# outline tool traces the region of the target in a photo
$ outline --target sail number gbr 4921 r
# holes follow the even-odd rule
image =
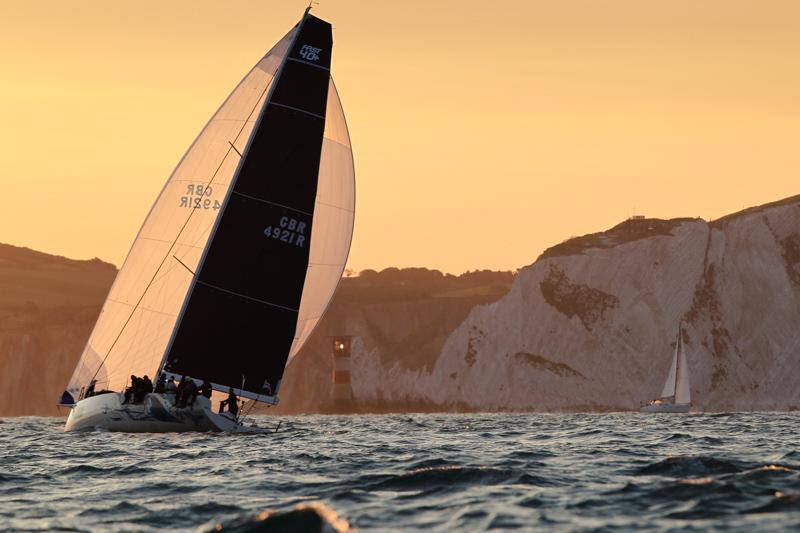
[[[293,245],[300,247],[305,247],[307,223],[288,216],[282,216],[276,225],[271,225],[265,228],[264,235],[270,238]]]

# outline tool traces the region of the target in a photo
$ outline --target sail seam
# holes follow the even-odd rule
[[[344,263],[323,263],[309,262],[309,266],[335,266],[340,267],[344,265]]]
[[[232,190],[233,193],[246,198],[262,202],[271,205],[287,209],[313,217],[313,213],[274,202],[260,198],[248,195],[235,190]]]
[[[151,237],[140,236],[139,239],[169,244],[173,244],[173,241]],[[175,242],[175,244],[192,248],[198,249],[202,249],[204,248],[195,244],[191,244],[182,242]]]
[[[317,199],[315,202],[316,203],[341,210],[350,213],[354,214],[355,212],[356,211],[347,208],[328,203]]]
[[[266,204],[272,205],[300,213],[313,217],[314,214],[295,207],[290,207],[287,205],[280,204],[276,202],[271,202],[257,196],[251,196],[247,194],[242,193],[234,189],[233,193],[258,202],[262,202]]]
[[[303,113],[322,120],[325,120],[325,117],[321,115],[299,108],[271,101],[270,100],[269,105],[275,106]]]
[[[235,296],[254,301],[262,304],[274,307],[293,312],[299,312],[299,309],[289,307],[262,300],[233,291],[208,283],[198,279],[197,278],[196,283],[197,283],[216,290],[222,291]]]
[[[327,136],[324,136],[323,139],[325,141],[329,141],[329,142],[337,144],[342,147],[348,150],[351,150],[352,148],[351,146],[335,139],[335,138]]]
[[[303,60],[295,58],[290,57],[286,58],[290,61],[291,61],[309,66],[317,68],[321,70],[329,72],[330,70],[329,68]]]
[[[177,316],[176,314],[158,310],[150,308],[145,306],[140,305],[136,308],[146,311],[167,316],[173,317]],[[135,307],[134,304],[111,298],[108,298],[109,301],[122,305],[129,307]]]

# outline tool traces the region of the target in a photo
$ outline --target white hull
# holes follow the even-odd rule
[[[213,413],[210,400],[201,396],[197,397],[192,407],[178,409],[173,406],[174,395],[148,394],[143,404],[123,404],[124,395],[117,393],[99,395],[81,400],[72,409],[65,425],[65,431],[89,431],[97,429],[118,432],[185,432],[190,431],[209,432],[265,433],[271,430],[240,425],[230,415]]]
[[[691,404],[677,404],[665,402],[658,404],[648,404],[641,407],[639,412],[654,413],[685,413],[689,411],[691,407]]]

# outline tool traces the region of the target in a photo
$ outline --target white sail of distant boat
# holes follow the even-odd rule
[[[689,368],[686,360],[685,349],[683,344],[681,323],[679,324],[672,363],[660,397],[642,406],[640,410],[644,412],[687,412],[691,406],[691,394],[689,380]]]
[[[333,44],[330,24],[309,14],[308,8],[301,19],[250,71],[212,117],[174,170],[145,220],[110,291],[94,329],[60,403],[74,407],[67,423],[68,430],[96,427],[126,431],[168,431],[238,428],[207,409],[177,409],[160,394],[150,394],[141,406],[127,404],[120,393],[131,385],[129,376],[163,376],[208,383],[213,390],[276,405],[285,367],[308,339],[327,307],[344,270],[353,230],[355,194],[353,156],[343,110],[330,71]]]

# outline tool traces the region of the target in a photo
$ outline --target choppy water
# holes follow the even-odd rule
[[[168,434],[148,435],[99,433],[63,434],[61,418],[0,419],[0,527],[35,530],[153,530],[163,528],[251,530],[268,525],[303,529],[320,514],[338,528],[468,530],[511,528],[571,530],[648,528],[705,530],[714,527],[750,530],[800,528],[800,450],[797,439],[800,414],[749,414],[693,415],[586,414],[580,415],[500,414],[472,415],[312,416],[283,418],[280,433],[269,435]],[[302,506],[314,502],[321,504],[307,511]],[[260,418],[260,425],[273,424],[273,419]]]

